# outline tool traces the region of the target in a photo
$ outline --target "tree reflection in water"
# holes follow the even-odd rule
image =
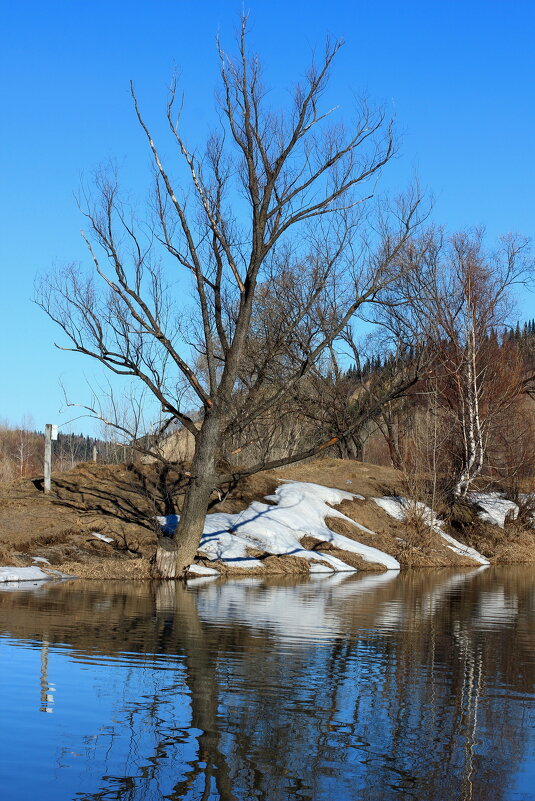
[[[169,583],[102,585],[76,583],[51,588],[36,596],[29,593],[0,593],[2,629],[20,640],[68,644],[71,658],[83,663],[96,659],[129,664],[124,691],[92,747],[99,756],[100,775],[84,776],[76,798],[137,801],[153,799],[284,800],[360,799],[367,801],[398,799],[489,801],[531,797],[513,794],[517,773],[533,755],[535,667],[534,594],[535,570],[519,568],[478,570],[464,573],[425,571],[326,579],[317,582],[259,581],[214,582],[186,588]],[[142,692],[136,678],[142,670],[144,677]]]

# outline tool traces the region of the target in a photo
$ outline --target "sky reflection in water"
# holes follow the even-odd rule
[[[535,798],[535,570],[526,568],[490,569],[469,572],[429,571],[325,578],[299,583],[286,580],[198,581],[187,589],[167,583],[75,583],[0,593],[0,678],[4,696],[0,745],[0,788],[8,801],[62,799],[151,801],[158,799],[246,799],[322,801],[413,799],[424,801],[529,801]]]

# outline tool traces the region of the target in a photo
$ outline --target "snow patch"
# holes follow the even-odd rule
[[[512,501],[507,499],[499,493],[474,493],[468,494],[468,499],[472,502],[477,504],[482,510],[477,516],[483,521],[503,528],[505,523],[505,519],[508,514],[512,513],[513,520],[517,517],[519,510],[518,505]]]
[[[374,533],[332,507],[344,501],[360,497],[348,492],[316,484],[293,481],[286,481],[279,486],[274,494],[265,498],[272,503],[254,502],[245,510],[237,514],[215,513],[206,517],[204,530],[198,552],[209,561],[221,561],[242,568],[262,568],[262,559],[250,555],[249,551],[253,549],[267,555],[291,555],[310,561],[310,573],[356,572],[355,568],[328,553],[307,550],[301,546],[300,541],[306,535],[320,542],[328,542],[336,548],[357,554],[367,561],[382,565],[388,570],[399,570],[400,564],[395,558],[376,548],[364,545],[330,530],[325,523],[326,517],[336,517],[347,521],[357,528],[370,534]],[[169,533],[175,530],[178,520],[176,515],[157,518],[163,530]]]
[[[405,521],[404,503],[404,499],[400,497],[394,496],[390,497],[373,498],[371,499],[388,514],[399,521]]]
[[[192,574],[200,576],[218,576],[219,572],[213,568],[208,567],[200,564],[191,564],[188,569],[188,574]]]
[[[46,573],[37,566],[32,566],[30,567],[0,567],[0,582],[38,581],[46,581],[51,580],[51,576]]]
[[[484,556],[474,549],[462,543],[438,528],[435,528],[444,540],[449,544],[446,546],[456,553],[462,556],[465,556],[472,559],[482,565],[488,565],[491,563]]]
[[[400,521],[405,521],[407,509],[414,508],[421,513],[424,520],[447,544],[446,547],[459,555],[467,557],[482,565],[487,565],[491,563],[476,550],[462,543],[443,531],[443,521],[439,520],[433,510],[422,503],[400,496],[389,496],[391,497],[373,498],[372,500],[392,517]]]
[[[102,541],[107,543],[111,543],[115,541],[112,537],[108,537],[98,532],[91,532],[91,536],[92,536]]]
[[[18,584],[21,582],[41,582],[57,580],[64,580],[76,578],[75,576],[63,573],[60,570],[50,569],[46,573],[39,566],[22,567],[8,566],[0,567],[0,584]]]
[[[488,523],[504,527],[505,518],[507,514],[512,513],[515,519],[519,510],[517,504],[498,493],[473,493],[468,494],[468,500],[478,505],[482,510],[478,515],[481,520]],[[406,498],[393,496],[393,497],[376,498],[372,499],[390,515],[401,521],[405,519],[405,509],[414,502]],[[442,525],[430,508],[417,501],[416,508],[422,510],[429,525]]]

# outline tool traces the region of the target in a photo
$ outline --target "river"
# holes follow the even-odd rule
[[[0,796],[8,801],[108,801],[215,800],[386,801],[404,799],[423,801],[533,801],[535,792],[535,568],[490,568],[469,571],[416,570],[400,573],[343,575],[300,581],[286,579],[196,580],[186,588],[169,583],[71,582],[2,588],[0,595],[0,686],[3,692],[0,737]]]

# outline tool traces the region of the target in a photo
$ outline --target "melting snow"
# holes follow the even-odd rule
[[[403,521],[406,517],[406,510],[411,507],[415,508],[421,512],[425,521],[435,532],[439,534],[446,543],[448,548],[460,555],[470,558],[479,564],[486,565],[490,564],[487,559],[474,549],[462,543],[442,530],[443,522],[438,519],[432,509],[420,502],[415,502],[410,499],[399,496],[390,496],[392,497],[373,498],[376,504],[382,508],[391,516],[398,520]]]
[[[364,545],[330,530],[325,523],[325,517],[335,517],[348,521],[357,529],[373,534],[370,530],[356,522],[331,506],[356,497],[353,493],[309,483],[288,481],[279,486],[274,495],[265,498],[272,503],[254,502],[245,510],[238,514],[217,513],[206,516],[204,531],[198,552],[211,561],[223,561],[241,567],[262,567],[261,559],[248,555],[248,550],[255,549],[267,555],[291,555],[310,561],[310,573],[355,572],[355,568],[328,553],[306,550],[300,543],[301,538],[308,536],[320,542],[328,542],[336,548],[360,555],[364,560],[382,565],[388,570],[399,570],[400,564],[395,558],[376,548]],[[169,532],[175,529],[178,521],[178,516],[158,518],[163,529]]]
[[[98,532],[91,532],[91,535],[96,538],[102,541],[107,543],[111,543],[115,541],[112,537],[108,537]]]
[[[218,576],[219,572],[213,568],[208,567],[201,564],[194,564],[189,567],[188,573],[195,574],[199,576]]]
[[[505,522],[505,518],[508,513],[512,513],[513,518],[517,517],[519,510],[518,505],[512,501],[505,498],[500,493],[469,493],[469,500],[477,504],[483,511],[478,513],[479,518],[485,522],[499,526],[503,529]]]
[[[489,565],[490,563],[488,559],[487,559],[476,550],[458,541],[446,533],[440,530],[437,526],[435,529],[448,544],[449,548],[460,555],[470,558],[482,565]]]
[[[23,567],[9,566],[0,567],[0,585],[10,584],[11,585],[8,589],[23,582],[42,582],[54,580],[62,580],[75,578],[75,576],[63,573],[59,570],[49,569],[47,573],[37,566]],[[43,558],[35,557],[41,561]]]
[[[50,580],[51,576],[43,571],[38,566],[33,566],[29,567],[0,567],[0,582],[38,581]]]

